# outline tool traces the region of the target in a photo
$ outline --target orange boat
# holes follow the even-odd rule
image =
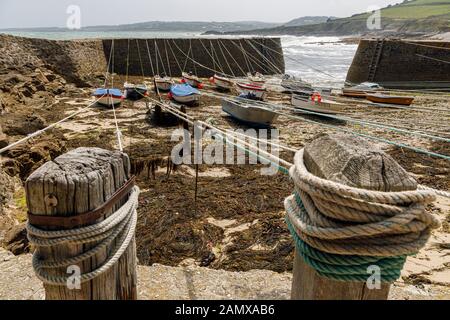
[[[404,105],[408,106],[412,104],[414,100],[414,97],[404,96],[383,95],[381,94],[367,94],[366,97],[367,100],[377,103],[389,104]]]
[[[356,98],[366,98],[366,95],[377,91],[383,89],[381,86],[376,83],[366,82],[364,82],[356,86],[345,88],[342,91],[343,95],[346,96]]]

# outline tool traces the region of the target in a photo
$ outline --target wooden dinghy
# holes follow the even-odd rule
[[[342,113],[345,106],[344,104],[335,101],[324,99],[316,99],[313,94],[312,98],[307,99],[301,96],[296,95],[292,95],[292,105],[299,109],[320,113],[327,114],[337,114]]]
[[[180,103],[187,104],[194,104],[198,102],[200,100],[201,94],[199,91],[188,84],[174,84],[176,85],[172,85],[169,94],[169,98],[171,98]]]
[[[211,79],[211,82],[214,83],[217,89],[225,91],[230,91],[233,87],[233,81],[232,81],[228,78],[215,74]]]
[[[140,84],[136,85],[131,83],[125,82],[124,87],[124,97],[125,99],[134,100],[139,100],[148,95],[148,87],[144,84]]]
[[[356,98],[366,98],[367,93],[368,94],[373,93],[384,88],[379,85],[380,84],[368,82],[364,82],[360,84],[359,85],[347,88],[344,88],[342,91],[344,96]]]
[[[112,88],[99,88],[94,91],[93,95],[95,99],[98,99],[97,104],[110,107],[115,106],[119,106],[122,102],[124,98],[120,89]]]
[[[182,72],[182,82],[188,84],[194,88],[198,88],[201,89],[202,87],[202,81],[196,76],[191,73]]]
[[[254,95],[257,99],[262,100],[264,100],[267,96],[267,89],[262,85],[246,83],[237,82],[236,84],[238,88],[239,91],[244,95],[250,95],[248,94]]]
[[[406,96],[395,96],[391,95],[375,94],[367,94],[366,97],[369,101],[377,103],[388,104],[402,105],[409,106],[413,103],[414,99],[414,97]]]
[[[171,86],[175,83],[174,82],[172,78],[166,76],[162,77],[161,78],[158,74],[154,79],[155,85],[156,88],[161,91],[170,91]]]
[[[258,106],[252,105],[247,102],[224,98],[222,101],[222,110],[229,115],[234,118],[240,121],[257,126],[267,127],[271,125],[275,121],[278,116],[278,114],[272,111]]]

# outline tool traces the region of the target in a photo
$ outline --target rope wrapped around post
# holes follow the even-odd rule
[[[295,240],[298,252],[307,264],[316,270],[323,277],[340,281],[366,281],[368,277],[368,267],[374,265],[381,268],[381,282],[392,282],[398,279],[407,256],[415,254],[425,245],[431,234],[431,230],[439,227],[440,223],[434,216],[426,212],[425,205],[434,201],[436,197],[434,191],[424,190],[393,192],[386,192],[360,189],[317,177],[309,172],[304,163],[304,148],[295,155],[294,164],[290,170],[290,175],[295,185],[295,193],[284,200],[287,214],[286,220],[291,233]]]
[[[28,223],[27,226],[28,236],[30,243],[37,247],[48,247],[64,243],[79,244],[79,245],[88,244],[99,241],[102,241],[91,249],[77,256],[65,259],[47,260],[42,260],[36,252],[33,255],[33,267],[38,278],[46,284],[61,286],[66,286],[68,277],[62,276],[55,276],[49,274],[44,270],[54,268],[65,267],[79,264],[92,257],[115,241],[114,247],[110,254],[102,265],[93,271],[81,275],[80,283],[84,283],[95,278],[109,270],[120,258],[128,247],[135,234],[137,219],[137,212],[139,189],[136,185],[132,190],[126,203],[104,220],[98,223],[77,229],[48,231],[40,229]]]

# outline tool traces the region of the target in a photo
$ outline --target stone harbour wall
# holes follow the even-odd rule
[[[259,72],[266,75],[281,74],[286,70],[280,38],[217,39],[197,38],[195,39],[118,39],[114,40],[112,60],[111,66],[114,65],[114,72],[120,74],[126,74],[128,64],[128,74],[136,76],[144,75],[151,76],[158,73],[176,77],[180,77],[182,71],[188,72],[190,71],[200,77],[211,77],[216,71],[233,76],[244,76],[248,72]],[[103,47],[105,58],[108,62],[113,40],[103,40]]]
[[[436,41],[423,41],[379,39],[364,39],[360,41],[359,46],[347,75],[347,82],[352,83],[360,83],[366,81],[370,81],[379,83],[387,88],[402,88],[406,89],[425,88],[450,88],[450,42]]]

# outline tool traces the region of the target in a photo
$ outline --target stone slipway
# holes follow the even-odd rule
[[[254,270],[246,272],[231,272],[220,270],[215,270],[193,266],[177,267],[171,267],[155,264],[150,267],[138,266],[138,290],[139,298],[145,300],[179,300],[184,299],[195,300],[212,299],[216,300],[225,299],[243,299],[280,300],[289,299],[292,276],[289,272],[281,274],[264,270]],[[44,290],[42,284],[36,277],[32,269],[30,254],[15,256],[9,252],[0,248],[0,300],[34,300],[44,299]],[[421,284],[417,286],[404,284],[399,282],[392,287],[390,299],[450,299],[449,295],[445,287],[433,287]]]

